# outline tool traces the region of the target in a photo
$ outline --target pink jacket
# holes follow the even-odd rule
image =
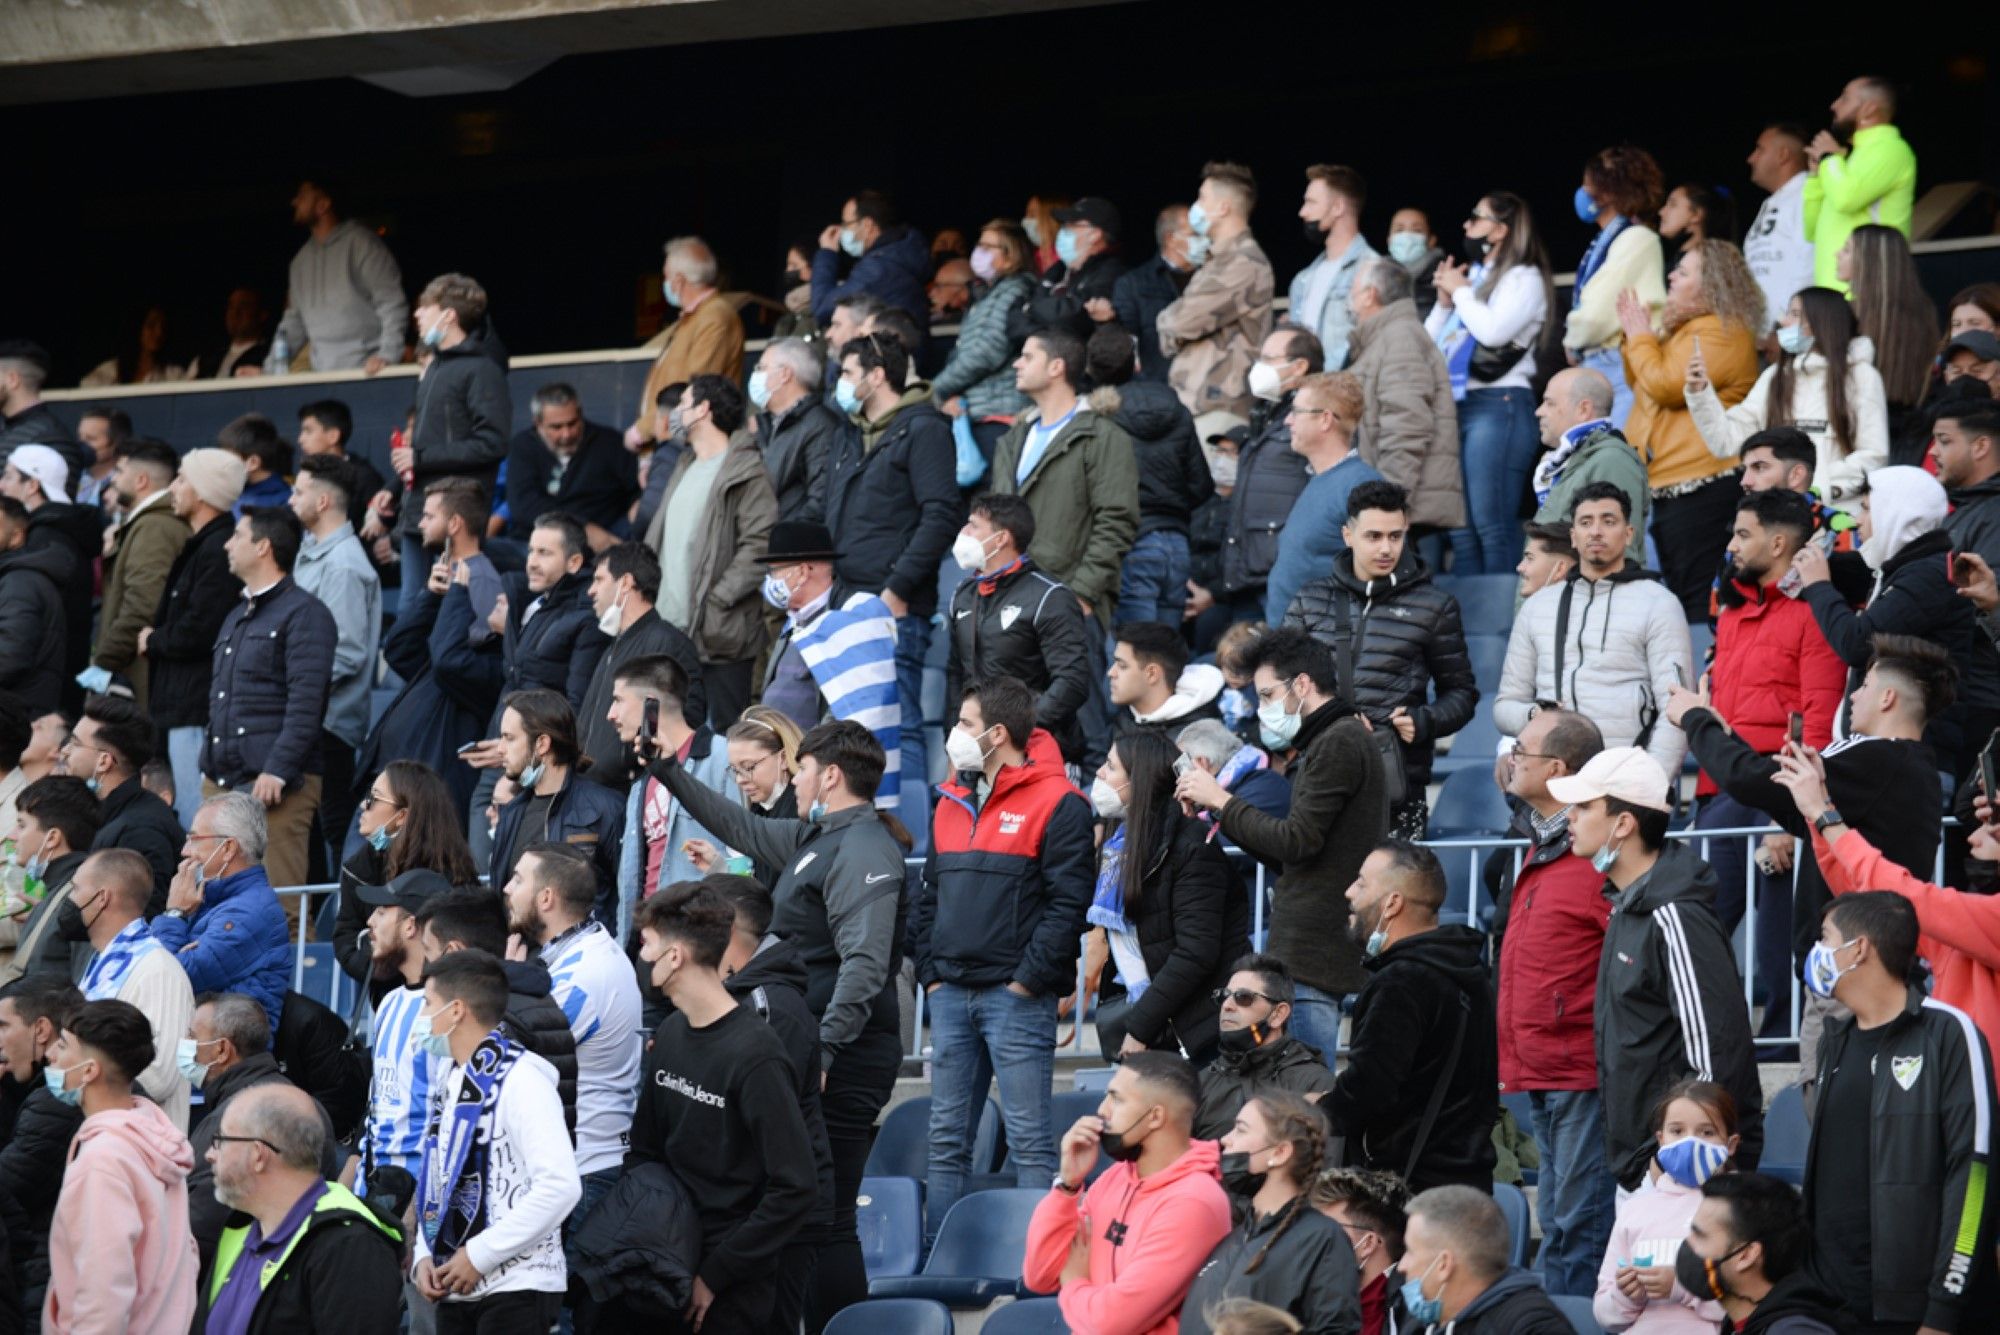
[[[197,1251],[190,1229],[187,1179],[194,1162],[189,1142],[157,1105],[136,1096],[131,1109],[101,1112],[86,1118],[74,1139],[50,1233],[51,1276],[43,1313],[43,1330],[51,1334],[184,1331],[190,1326],[196,1309]]]
[[[1636,1304],[1615,1286],[1614,1276],[1620,1262],[1672,1267],[1702,1196],[1662,1173],[1648,1186],[1631,1195],[1620,1208],[1601,1267],[1593,1307],[1595,1320],[1608,1331],[1697,1335],[1713,1335],[1725,1315],[1719,1303],[1697,1300],[1676,1282],[1668,1297]]]
[[[1052,1189],[1036,1209],[1027,1236],[1024,1277],[1029,1289],[1044,1293],[1056,1290],[1079,1226],[1089,1229],[1089,1279],[1060,1288],[1060,1312],[1074,1335],[1178,1335],[1180,1309],[1196,1272],[1231,1228],[1230,1206],[1219,1181],[1219,1150],[1217,1142],[1197,1140],[1167,1168],[1142,1180],[1131,1163],[1116,1163],[1079,1197]]]

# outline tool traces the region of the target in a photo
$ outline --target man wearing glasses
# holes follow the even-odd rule
[[[1316,1101],[1334,1086],[1333,1074],[1310,1046],[1286,1032],[1295,994],[1291,971],[1275,956],[1253,953],[1238,959],[1228,984],[1214,995],[1220,1010],[1220,1055],[1201,1073],[1201,1101],[1193,1127],[1194,1138],[1216,1140],[1229,1131],[1244,1103],[1259,1089],[1275,1087],[1295,1092]]]

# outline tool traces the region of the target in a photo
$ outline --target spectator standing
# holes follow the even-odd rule
[[[1642,1180],[1653,1145],[1646,1113],[1664,1090],[1689,1076],[1724,1085],[1738,1105],[1741,1167],[1754,1168],[1762,1146],[1762,1100],[1748,1018],[1730,947],[1709,906],[1715,898],[1715,875],[1685,843],[1666,843],[1669,801],[1666,771],[1637,747],[1615,747],[1599,753],[1575,775],[1550,780],[1549,793],[1569,806],[1573,851],[1606,876],[1605,894],[1614,901],[1599,968],[1594,1011],[1598,1081],[1604,1109],[1607,1164],[1618,1184],[1630,1190]]]
[[[619,793],[629,787],[628,770],[622,742],[608,714],[615,675],[625,664],[640,658],[665,655],[677,663],[688,681],[685,715],[690,727],[704,722],[707,716],[699,655],[692,640],[658,615],[657,606],[662,578],[658,556],[641,541],[621,542],[596,557],[588,590],[601,632],[612,637],[594,667],[577,716],[582,754],[590,759],[592,780]]]
[[[1791,122],[1774,122],[1762,129],[1747,160],[1754,186],[1767,193],[1742,241],[1746,260],[1764,295],[1766,314],[1776,321],[1794,294],[1814,285],[1814,241],[1803,225],[1804,194],[1808,177],[1807,132]]]
[[[177,1330],[192,1320],[196,1307],[197,1256],[188,1224],[187,1178],[193,1161],[186,1137],[158,1105],[132,1091],[140,1072],[152,1063],[156,1051],[147,1018],[127,1001],[103,1000],[85,1003],[67,1016],[49,1055],[50,1090],[63,1102],[83,1108],[84,1120],[73,1141],[50,1231],[51,1277],[41,1322],[50,1332],[107,1329]]]
[[[1271,757],[1264,749],[1246,742],[1223,720],[1197,720],[1180,729],[1174,741],[1194,766],[1216,776],[1226,790],[1268,814],[1282,820],[1289,808],[1291,786],[1284,774],[1272,766]],[[1267,862],[1266,868],[1274,878],[1280,868]]]
[[[566,1140],[553,1067],[519,1044],[505,1025],[508,980],[497,959],[469,949],[439,959],[425,968],[424,1005],[413,1025],[418,1044],[439,1060],[435,1073],[441,1097],[434,1100],[426,1130],[411,1274],[418,1291],[437,1304],[438,1335],[467,1335],[487,1329],[544,1330],[555,1317],[567,1281],[559,1228],[580,1197],[580,1180]]]
[[[930,301],[929,322],[931,327],[956,323],[968,309],[972,299],[972,289],[976,276],[968,260],[962,256],[947,258],[937,248],[934,240],[932,252],[935,270],[926,288]],[[960,234],[947,232],[939,235],[945,237]]]
[[[1952,507],[1944,525],[1955,551],[1976,553],[1991,567],[2000,561],[2000,480],[2000,407],[1975,401],[1941,411],[1935,420],[1930,455]]]
[[[602,551],[617,541],[624,517],[640,493],[637,456],[625,448],[614,428],[586,420],[577,391],[567,383],[553,382],[538,387],[530,400],[531,429],[515,435],[508,450],[506,496],[510,537],[526,541],[538,516],[550,510],[562,510],[584,523],[592,552]]]
[[[761,354],[749,381],[748,396],[756,411],[755,424],[759,446],[777,498],[779,521],[822,521],[825,515],[828,460],[844,427],[838,415],[824,402],[821,392],[823,362],[819,347],[803,338],[771,341]],[[961,331],[959,345],[963,348],[965,336]]]
[[[1583,367],[1560,370],[1550,379],[1536,413],[1547,452],[1534,470],[1532,482],[1538,507],[1533,523],[1569,529],[1577,497],[1584,488],[1598,482],[1611,482],[1627,497],[1633,521],[1624,555],[1633,569],[1644,566],[1646,529],[1651,500],[1645,460],[1611,421],[1614,387],[1602,372]]]
[[[293,449],[280,435],[274,423],[261,414],[248,413],[231,420],[217,434],[217,445],[236,454],[245,461],[247,484],[234,512],[239,519],[248,505],[273,506],[286,504],[291,494],[289,478],[293,468]]]
[[[1250,231],[1250,217],[1256,201],[1256,181],[1248,168],[1231,162],[1206,163],[1196,202],[1189,211],[1190,240],[1187,257],[1197,268],[1180,297],[1158,313],[1155,323],[1162,353],[1173,360],[1168,381],[1196,421],[1202,438],[1243,422],[1251,406],[1248,377],[1257,349],[1270,326],[1274,277],[1269,262]]]
[[[232,289],[227,296],[223,318],[224,339],[218,340],[196,363],[195,374],[212,379],[226,379],[241,374],[254,374],[263,369],[270,352],[269,319],[258,289],[243,286]]]
[[[1291,971],[1278,957],[1252,952],[1235,959],[1226,985],[1217,991],[1219,1011],[1219,1054],[1200,1074],[1200,1100],[1193,1126],[1197,1138],[1216,1141],[1229,1132],[1242,1108],[1261,1090],[1278,1088],[1320,1103],[1333,1086],[1334,1074],[1316,1049],[1288,1033],[1297,994]]]
[[[1347,546],[1348,501],[1357,488],[1369,482],[1381,482],[1381,477],[1353,447],[1365,404],[1359,380],[1349,372],[1307,376],[1296,388],[1286,420],[1291,450],[1304,461],[1311,475],[1276,534],[1277,552],[1267,581],[1264,620],[1269,624],[1281,623],[1299,591],[1328,573]]]
[[[1198,1101],[1198,1086],[1190,1064],[1175,1054],[1148,1052],[1129,1055],[1111,1079],[1097,1114],[1083,1117],[1061,1138],[1061,1166],[1050,1192],[1037,1207],[1028,1231],[1024,1280],[1033,1291],[1058,1290],[1063,1319],[1072,1327],[1167,1334],[1177,1329],[1177,1314],[1203,1261],[1230,1232],[1229,1201],[1217,1179],[1218,1147],[1212,1142],[1191,1140],[1190,1129]],[[1093,1184],[1084,1181],[1101,1152],[1115,1161]]]
[[[1665,773],[1677,771],[1685,751],[1685,737],[1659,713],[1673,685],[1692,679],[1691,644],[1681,603],[1655,576],[1630,562],[1630,501],[1615,484],[1598,481],[1578,490],[1571,531],[1579,565],[1560,585],[1544,588],[1526,601],[1514,623],[1494,708],[1494,723],[1504,735],[1517,736],[1543,702],[1554,702],[1587,714],[1602,728],[1607,745],[1643,747]]]
[[[1665,302],[1660,240],[1653,228],[1664,189],[1662,173],[1650,153],[1628,144],[1601,150],[1586,163],[1573,201],[1578,219],[1599,229],[1576,269],[1563,343],[1571,364],[1599,372],[1612,384],[1613,400],[1608,415],[1614,429],[1625,430],[1634,400],[1619,348],[1624,332],[1619,299],[1630,289],[1647,312],[1657,313]]]
[[[1465,522],[1464,480],[1458,459],[1459,443],[1457,417],[1448,367],[1417,316],[1408,273],[1394,261],[1377,257],[1360,266],[1349,292],[1356,325],[1350,339],[1350,368],[1362,387],[1364,403],[1359,448],[1363,458],[1387,480],[1403,487],[1411,499],[1410,521],[1419,534],[1461,527]]]
[[[1427,321],[1435,307],[1438,295],[1433,275],[1447,258],[1426,211],[1413,207],[1398,208],[1391,216],[1384,250],[1410,273],[1419,316]]]
[[[356,533],[373,552],[395,550],[387,545],[385,515],[393,516],[394,494],[386,492],[381,472],[367,459],[352,453],[353,422],[351,409],[343,401],[330,399],[304,403],[298,410],[299,430],[295,441],[302,459],[325,454],[346,460],[355,474],[348,518]],[[383,567],[393,564],[393,559],[376,562]]]
[[[1007,332],[1011,343],[1017,347],[1031,334],[1058,330],[1087,341],[1096,323],[1113,318],[1112,297],[1116,282],[1127,270],[1116,253],[1123,226],[1117,207],[1101,197],[1085,196],[1069,207],[1053,209],[1052,215],[1059,227],[1054,241],[1059,261],[1042,272],[1037,287],[1009,313]]]
[[[19,1214],[9,1221],[9,1257],[26,1331],[37,1331],[50,1275],[50,1231],[74,1137],[84,1118],[81,1108],[56,1095],[44,1079],[50,1052],[60,1035],[64,1018],[83,1004],[82,995],[66,975],[31,974],[0,987],[0,1059],[6,1062],[7,1078],[1,1086],[8,1120],[6,1135],[0,1141],[0,1186]]]
[[[1348,495],[1344,551],[1334,557],[1331,574],[1304,585],[1285,614],[1283,625],[1304,630],[1329,650],[1341,667],[1343,697],[1375,728],[1394,733],[1400,749],[1383,757],[1403,767],[1403,795],[1390,808],[1390,828],[1400,839],[1421,839],[1428,822],[1427,790],[1437,739],[1451,735],[1470,722],[1479,694],[1468,656],[1457,599],[1439,587],[1410,542],[1412,499],[1397,485],[1377,480],[1356,486]]]
[[[0,494],[0,687],[13,694],[37,717],[58,707],[66,688],[66,589],[79,580],[69,554],[55,547],[28,548],[29,516],[18,500]]]
[[[1858,330],[1872,342],[1888,405],[1892,458],[1906,462],[1922,454],[1929,419],[1921,410],[1934,381],[1941,335],[1936,304],[1923,285],[1905,233],[1893,227],[1870,223],[1855,227],[1835,257],[1836,269],[1848,287]],[[1958,360],[1947,354],[1947,367]]]
[[[365,370],[371,375],[403,359],[410,311],[397,262],[374,230],[340,214],[341,194],[329,182],[308,180],[300,183],[292,201],[294,222],[310,234],[290,265],[286,307],[277,332],[295,360],[310,343],[310,369],[321,371]],[[281,373],[291,370],[290,364],[263,368]]]
[[[291,953],[284,917],[265,867],[266,831],[264,807],[252,796],[236,791],[205,800],[198,810],[183,847],[183,862],[172,883],[167,909],[150,923],[153,939],[174,953],[195,992],[237,991],[261,1003],[274,1029],[279,1026],[291,967]]]
[[[1166,386],[1172,359],[1162,352],[1157,325],[1159,314],[1181,297],[1196,267],[1188,256],[1193,233],[1188,223],[1188,205],[1169,204],[1155,218],[1156,254],[1150,260],[1128,271],[1115,285],[1112,300],[1117,322],[1136,339],[1137,379]]]
[[[1893,122],[1896,110],[1896,93],[1885,78],[1864,76],[1850,80],[1830,107],[1833,121],[1804,147],[1808,173],[1801,199],[1804,236],[1813,243],[1815,285],[1847,292],[1846,280],[1837,271],[1836,257],[1849,235],[1860,225],[1884,225],[1909,236],[1917,171],[1916,156]]]
[[[333,937],[335,956],[351,979],[368,986],[376,1001],[389,985],[386,975],[371,974],[371,907],[360,899],[360,887],[393,883],[404,871],[423,869],[436,873],[448,886],[471,887],[480,882],[465,836],[464,822],[444,781],[429,767],[413,760],[390,761],[373,777],[358,808],[357,829],[363,844],[342,868],[340,901]]]
[[[1568,1335],[1574,1328],[1529,1273],[1509,1264],[1510,1242],[1507,1221],[1487,1190],[1464,1185],[1447,1185],[1416,1194],[1408,1201],[1404,1254],[1397,1268],[1407,1278],[1401,1295],[1411,1330],[1421,1325],[1459,1335]]]
[[[123,504],[112,482],[112,476],[127,444],[134,438],[130,417],[121,410],[106,406],[88,408],[79,416],[76,435],[91,455],[91,464],[79,479],[75,495],[80,504],[108,511],[118,508]]]
[[[1659,231],[1663,240],[1678,242],[1677,250],[1684,251],[1712,239],[1729,239],[1735,235],[1735,215],[1733,202],[1726,188],[1696,181],[1684,181],[1669,192],[1659,212]]]
[[[1726,1170],[1737,1143],[1735,1106],[1726,1089],[1705,1080],[1683,1080],[1664,1094],[1653,1112],[1655,1149],[1646,1171],[1645,1186],[1625,1198],[1599,1266],[1593,1300],[1593,1314],[1600,1323],[1624,1329],[1706,1335],[1715,1331],[1722,1314],[1706,1283],[1690,1288],[1678,1280],[1678,1260],[1705,1183]]]
[[[1036,289],[1031,246],[1016,223],[998,218],[983,227],[970,264],[981,286],[971,307],[965,314],[950,358],[933,379],[932,391],[939,405],[955,419],[963,419],[982,455],[989,461],[994,447],[1028,403],[1016,384],[1012,364],[1018,345],[1009,328],[1012,313],[1026,307]]]
[[[104,516],[98,509],[70,503],[67,488],[68,465],[52,447],[30,444],[15,448],[0,474],[0,494],[18,501],[27,513],[27,530],[24,545],[29,551],[56,550],[68,557],[71,575],[59,581],[64,610],[63,664],[66,706],[80,704],[80,691],[66,683],[88,664],[96,564],[102,552]]]
[[[1402,1277],[1394,1270],[1404,1251],[1406,1189],[1393,1175],[1370,1170],[1332,1167],[1323,1170],[1308,1194],[1313,1207],[1339,1225],[1347,1235],[1359,1263],[1360,1335],[1382,1335],[1391,1329],[1390,1308],[1396,1297],[1391,1292],[1392,1275],[1399,1287]]]
[[[1550,780],[1576,774],[1603,748],[1602,736],[1587,715],[1550,708],[1532,718],[1502,762],[1503,791],[1520,802],[1512,830],[1531,841],[1507,894],[1498,964],[1497,1024],[1499,1088],[1529,1095],[1532,1134],[1541,1158],[1537,1188],[1543,1237],[1538,1267],[1550,1293],[1589,1296],[1611,1227],[1614,1185],[1604,1162],[1604,1111],[1592,1054],[1596,972],[1611,909],[1601,878],[1584,859],[1572,856],[1568,806],[1548,792]]]
[[[1690,623],[1706,615],[1707,591],[1727,540],[1729,511],[1741,493],[1733,461],[1708,450],[1688,404],[1688,392],[1711,386],[1722,408],[1732,407],[1747,395],[1755,379],[1758,333],[1764,326],[1761,294],[1735,246],[1714,240],[1684,251],[1669,277],[1669,296],[1661,315],[1664,337],[1654,334],[1649,315],[1636,297],[1622,293],[1616,307],[1624,332],[1625,377],[1635,397],[1625,430],[1633,446],[1648,458],[1648,479],[1653,501],[1653,532],[1664,580],[1682,600]]]
[[[608,713],[634,776],[627,793],[618,867],[619,904],[614,926],[621,946],[630,946],[632,915],[641,901],[680,881],[698,879],[703,872],[692,860],[690,842],[718,843],[703,822],[660,780],[641,774],[647,754],[671,754],[701,787],[720,792],[729,772],[727,751],[705,724],[686,722],[687,678],[673,659],[663,655],[630,659],[615,671]],[[658,729],[649,736],[645,730],[647,701],[657,701]]]
[[[209,736],[201,755],[204,799],[240,789],[267,809],[272,870],[281,886],[305,884],[308,840],[323,795],[322,742],[339,631],[326,605],[298,585],[291,575],[301,547],[302,527],[290,509],[254,506],[238,522],[225,547],[231,573],[241,582],[246,596],[224,619],[213,650]]]
[[[1194,719],[1220,719],[1218,700],[1225,684],[1221,670],[1209,664],[1189,665],[1187,644],[1175,627],[1159,623],[1128,622],[1114,633],[1114,652],[1108,673],[1109,697],[1114,709],[1113,732],[1116,737],[1144,730],[1169,739]]]
[[[1134,379],[1134,339],[1121,326],[1106,324],[1093,333],[1086,349],[1087,379],[1094,386],[1086,400],[1091,410],[1113,422],[1132,441],[1137,467],[1139,495],[1138,535],[1121,567],[1116,616],[1118,623],[1142,622],[1177,623],[1185,600],[1190,568],[1188,529],[1192,514],[1214,494],[1213,478],[1187,411],[1163,381]]]
[[[1548,256],[1525,199],[1506,191],[1482,196],[1464,223],[1463,253],[1469,266],[1435,262],[1437,302],[1426,314],[1425,327],[1445,355],[1457,408],[1462,472],[1468,512],[1467,526],[1453,531],[1453,570],[1459,573],[1500,573],[1518,552],[1518,513],[1536,459],[1533,387],[1553,339],[1545,336],[1556,301]]]
[[[1341,1225],[1311,1207],[1308,1196],[1329,1151],[1326,1120],[1307,1099],[1281,1091],[1265,1091],[1246,1104],[1221,1142],[1224,1188],[1248,1199],[1248,1211],[1199,1271],[1182,1307],[1180,1330],[1195,1335],[1208,1335],[1210,1306],[1226,1298],[1259,1300],[1321,1330],[1359,1330],[1358,1261]]]
[[[662,294],[678,316],[648,346],[657,346],[659,354],[645,380],[637,414],[625,433],[626,448],[637,451],[666,440],[657,430],[655,408],[664,389],[685,384],[700,375],[719,375],[733,382],[741,380],[744,345],[743,323],[735,304],[716,291],[719,267],[712,249],[698,236],[672,238],[664,244]]]
[[[680,409],[690,448],[674,467],[661,505],[644,539],[662,557],[660,616],[692,638],[700,654],[711,725],[726,729],[751,701],[754,660],[764,647],[766,632],[760,591],[765,571],[758,562],[777,514],[776,497],[753,434],[745,429],[745,399],[732,380],[698,375],[681,396]]]
[[[328,868],[339,867],[354,811],[354,757],[367,735],[383,619],[379,578],[348,518],[357,478],[346,460],[320,455],[303,461],[291,503],[304,531],[294,569],[299,588],[322,603],[332,618],[336,634],[320,744],[324,776],[318,820]]]
[[[431,1046],[418,1043],[417,1017],[424,1008],[424,958],[415,914],[434,898],[453,889],[443,875],[418,866],[400,873],[385,885],[356,887],[355,896],[368,913],[370,979],[391,985],[375,1000],[371,1021],[369,1112],[359,1145],[362,1164],[358,1178],[366,1195],[384,1194],[406,1201],[414,1188],[424,1146],[434,1078]],[[412,1283],[404,1292],[420,1300],[411,1303],[412,1323],[433,1320]]]
[[[1838,1299],[1818,1285],[1807,1264],[1810,1245],[1805,1212],[1797,1192],[1786,1182],[1759,1173],[1728,1173],[1709,1178],[1675,1263],[1677,1276],[1684,1267],[1700,1291],[1719,1302],[1729,1321],[1745,1335],[1836,1335],[1847,1319],[1837,1312]]]
[[[1349,305],[1350,290],[1362,263],[1379,255],[1361,233],[1361,217],[1366,200],[1366,184],[1360,173],[1347,166],[1323,164],[1307,168],[1304,198],[1298,212],[1308,242],[1321,244],[1321,252],[1290,281],[1288,319],[1317,335],[1323,348],[1325,369],[1336,372],[1349,364],[1349,341],[1354,329],[1354,314]]]
[[[499,734],[504,758],[500,767],[516,794],[501,807],[493,837],[487,884],[507,886],[525,849],[542,842],[564,844],[586,855],[594,868],[599,920],[610,920],[616,908],[615,894],[624,826],[622,798],[581,774],[574,716],[565,700],[553,691],[533,690],[512,693],[503,704]]]
[[[64,457],[71,470],[71,477],[78,480],[92,467],[92,455],[39,395],[48,377],[51,362],[45,349],[27,340],[0,340],[0,463],[4,463],[16,446],[31,443],[48,444]]]
[[[1066,776],[1052,737],[1035,727],[1034,698],[1026,684],[1006,677],[971,681],[965,688],[946,747],[955,775],[941,786],[928,858],[911,909],[908,934],[918,983],[926,989],[934,1046],[927,1210],[930,1240],[961,1193],[987,1085],[998,1074],[1001,1109],[1020,1187],[1031,1187],[1056,1167],[1049,1109],[1058,1003],[1074,990],[1079,936],[1089,907],[1095,854],[1091,808]],[[1001,896],[1011,907],[1005,916],[990,911]]]
[[[1250,855],[1284,864],[1275,887],[1268,949],[1290,966],[1298,983],[1291,1030],[1329,1061],[1338,1050],[1338,1001],[1362,985],[1361,951],[1346,930],[1351,911],[1344,893],[1387,828],[1388,806],[1382,766],[1367,727],[1352,706],[1338,696],[1338,679],[1330,651],[1299,630],[1268,631],[1247,654],[1259,703],[1257,716],[1266,744],[1298,752],[1291,769],[1292,801],[1288,815],[1277,819],[1232,796],[1214,775],[1191,767],[1179,780],[1176,796],[1216,812],[1222,833]]]
[[[885,305],[906,311],[914,320],[924,320],[929,307],[925,284],[930,271],[930,256],[922,233],[900,221],[893,201],[881,192],[864,188],[845,201],[839,223],[824,228],[812,260],[812,314],[824,325],[833,321],[835,304],[846,294],[870,294]],[[851,261],[842,277],[841,269],[847,261]]]
[[[1696,426],[1712,454],[1721,459],[1741,454],[1749,439],[1768,428],[1792,426],[1805,431],[1816,448],[1815,490],[1846,512],[1855,509],[1869,472],[1889,462],[1888,416],[1881,374],[1873,366],[1873,344],[1857,332],[1851,306],[1833,289],[1807,287],[1780,304],[1776,337],[1784,356],[1764,370],[1744,399],[1726,412],[1712,384],[1690,374],[1685,397]]]
[[[1819,1055],[1820,1090],[1806,1164],[1803,1196],[1812,1236],[1811,1270],[1859,1323],[1874,1329],[1962,1329],[1967,1298],[1991,1281],[1991,1208],[1976,1185],[1980,1165],[1991,1152],[1991,1124],[1976,1115],[1995,1095],[1991,1058],[1970,1016],[1926,994],[1916,967],[1920,923],[1911,901],[1886,890],[1840,896],[1830,908],[1804,974],[1808,988],[1851,1009],[1852,1017],[1830,1021]],[[1857,1165],[1866,1165],[1865,1185],[1855,1183]]]
[[[177,1130],[187,1127],[189,1116],[189,1082],[176,1060],[181,1039],[187,1031],[195,1000],[186,974],[173,955],[152,936],[144,916],[152,891],[152,871],[138,854],[116,849],[93,853],[78,869],[69,903],[77,925],[83,927],[93,958],[80,983],[86,1001],[117,1000],[132,1004],[150,1023],[154,1058],[133,1075],[149,1098],[163,1109]]]
[[[1006,677],[1018,680],[1037,693],[1034,705],[1035,726],[1050,734],[1069,763],[1081,763],[1087,744],[1078,714],[1095,687],[1088,641],[1099,632],[1083,612],[1078,598],[1025,555],[1040,527],[1023,498],[988,494],[973,499],[972,512],[953,547],[954,557],[969,573],[953,593],[947,625],[951,639],[945,674],[946,700],[961,699],[968,682]]]
[[[142,713],[148,710],[150,678],[147,661],[138,651],[139,634],[151,623],[177,557],[192,537],[188,522],[173,511],[170,487],[180,462],[172,447],[158,440],[134,439],[123,446],[113,484],[125,505],[124,515],[117,529],[116,555],[107,563],[98,634],[84,685],[101,691],[114,675],[124,675],[132,686],[134,699]]]

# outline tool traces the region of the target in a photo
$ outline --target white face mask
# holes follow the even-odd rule
[[[624,599],[621,595],[598,619],[598,627],[603,634],[615,638],[621,633]]]
[[[945,736],[946,753],[955,772],[983,771],[988,753],[979,743],[978,737],[955,727]]]
[[[1277,368],[1267,362],[1259,361],[1250,370],[1248,376],[1248,387],[1251,393],[1260,400],[1275,402],[1282,398],[1281,376]]]
[[[1126,804],[1118,789],[1099,775],[1093,779],[1090,794],[1094,809],[1099,816],[1107,820],[1121,819],[1126,813]]]
[[[1232,487],[1236,484],[1238,473],[1238,455],[1218,451],[1210,458],[1209,465],[1213,484],[1219,487]]]
[[[968,571],[976,572],[982,569],[988,554],[987,544],[992,539],[982,540],[962,530],[952,544],[951,554],[955,562]]]

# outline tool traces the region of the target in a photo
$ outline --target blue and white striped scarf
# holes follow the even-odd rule
[[[87,1001],[114,999],[136,965],[147,955],[162,948],[152,935],[145,919],[135,919],[107,944],[106,948],[92,959],[84,977],[82,988]]]
[[[885,770],[874,801],[877,808],[890,809],[898,806],[902,719],[895,670],[896,618],[879,595],[860,592],[838,609],[830,609],[795,639],[795,645],[834,717],[859,723],[875,735],[885,754]]]

